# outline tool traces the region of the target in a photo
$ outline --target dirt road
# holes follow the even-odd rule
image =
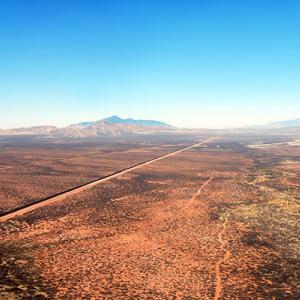
[[[212,181],[214,177],[211,177],[205,181],[200,187],[197,191],[192,197],[189,201],[185,206],[184,208],[187,208],[192,205],[197,197],[198,196],[199,196],[204,188]]]

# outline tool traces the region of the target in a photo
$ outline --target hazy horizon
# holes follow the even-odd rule
[[[104,118],[100,118],[91,120],[80,120],[76,122],[71,123],[62,125],[57,125],[48,123],[46,124],[39,124],[24,126],[16,127],[4,128],[0,128],[1,129],[12,129],[25,127],[46,126],[54,126],[60,128],[66,127],[66,126],[78,124],[84,122],[90,122],[97,121],[111,117],[115,116],[119,117],[122,119],[132,118],[128,116],[123,117],[119,115],[111,115],[109,116],[105,116]],[[268,125],[273,122],[267,122],[269,123],[251,124],[238,127],[190,127],[176,126],[179,129],[185,129],[183,128],[190,129],[227,129],[242,128],[254,126],[261,126]],[[168,124],[169,125],[175,126],[175,125],[171,123],[165,122],[164,120],[150,119],[133,118],[131,119],[140,120],[151,120],[164,122]],[[277,122],[285,121],[287,120],[274,120],[274,122]],[[300,118],[296,118],[294,119],[298,119]],[[291,120],[293,119],[288,119]]]
[[[102,3],[95,1],[19,1],[14,0],[0,2],[0,36],[2,43],[0,50],[0,102],[0,129],[43,125],[52,125],[60,127],[84,121],[98,120],[113,115],[138,119],[150,119],[159,120],[179,127],[196,128],[228,128],[262,124],[300,117],[300,65],[300,3],[296,1],[225,1],[153,1],[149,2],[131,1],[114,1]]]

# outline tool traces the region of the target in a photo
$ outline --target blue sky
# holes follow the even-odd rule
[[[115,114],[124,117],[158,119],[178,126],[191,127],[232,127],[300,117],[300,0],[248,0],[164,1],[148,0],[141,1],[111,0],[107,1],[51,0],[2,0],[0,7],[0,128],[50,124],[62,126],[81,121],[99,119]]]

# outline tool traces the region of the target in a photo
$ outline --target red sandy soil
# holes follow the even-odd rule
[[[206,144],[217,139],[214,136],[208,139],[172,152],[165,154],[159,156],[138,164],[104,177],[94,180],[91,182],[87,183],[82,186],[77,187],[69,191],[64,192],[56,196],[54,196],[37,203],[33,203],[32,205],[21,208],[10,213],[2,216],[0,216],[0,222],[3,222],[15,217],[20,216],[29,212],[47,205],[62,201],[71,196],[75,194],[83,192],[83,191],[91,188],[96,185],[104,183],[114,178],[117,178],[123,175],[146,166],[153,163],[180,153],[201,145]],[[191,199],[192,202],[194,199],[201,191],[204,186],[209,183],[211,179],[204,183],[206,184],[198,190],[194,198]]]
[[[39,144],[32,143],[26,146],[20,147],[15,146],[1,149],[1,142],[0,145],[0,152],[2,160],[0,160],[0,213],[29,204],[83,184],[152,158],[161,155],[183,148],[191,144],[179,140],[177,144],[167,140],[150,144],[136,144],[111,142],[107,145],[99,144],[94,145],[95,142],[90,145],[84,142],[78,146],[76,143],[73,148],[69,145],[52,145],[51,143]]]
[[[289,240],[298,230],[294,215],[298,205],[292,198],[288,198],[292,205],[285,210],[276,202],[279,191],[265,182],[266,174],[276,183],[281,176],[274,171],[280,168],[280,163],[270,162],[276,153],[262,155],[256,150],[249,151],[243,146],[225,138],[157,161],[65,198],[61,201],[44,206],[2,224],[1,229],[2,275],[4,283],[0,290],[4,297],[13,297],[17,294],[26,297],[34,295],[43,299],[213,299],[299,299],[299,269],[296,264],[297,247]],[[280,188],[290,197],[295,197],[287,188],[283,190],[284,182]],[[291,221],[284,231],[280,231],[287,218]],[[286,177],[286,183],[293,177]]]

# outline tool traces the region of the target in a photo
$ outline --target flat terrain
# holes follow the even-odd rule
[[[40,299],[215,299],[300,299],[300,293],[300,147],[297,136],[232,135],[224,136],[138,168],[55,202],[1,223],[0,228],[1,277],[0,294],[2,298],[13,299],[35,298]],[[4,171],[1,177],[1,203],[3,211],[22,206],[62,190],[163,154],[189,146],[199,140],[206,140],[208,136],[146,136],[138,140],[134,138],[121,141],[109,140],[54,142],[51,148],[48,141],[38,141],[34,138],[30,141],[1,141],[3,154],[8,143],[13,151],[7,151],[6,158],[1,161],[2,166],[21,165],[9,173],[10,182]],[[58,175],[53,176],[46,168],[39,181],[24,179],[21,170],[30,176],[32,168],[41,167],[56,168],[57,160],[68,159]],[[10,199],[4,192],[8,185],[14,192]],[[21,188],[16,183],[20,181],[31,189]],[[47,181],[53,182],[54,189],[48,188]],[[57,188],[59,181],[65,182]]]
[[[165,154],[187,146],[196,141],[195,137],[187,138],[183,137],[177,141],[171,136],[167,136],[162,140],[158,138],[153,142],[150,135],[149,141],[145,138],[138,141],[128,138],[120,141],[115,139],[95,140],[90,139],[78,140],[69,140],[65,143],[58,140],[41,139],[36,137],[32,137],[26,138],[22,137],[0,138],[0,214],[9,211],[14,208],[23,206],[86,183],[139,163],[157,156]]]

